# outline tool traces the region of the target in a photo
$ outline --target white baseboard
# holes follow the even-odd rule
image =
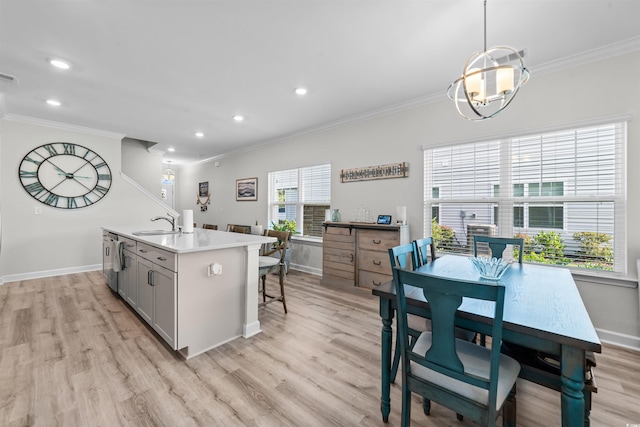
[[[8,275],[0,277],[0,284],[18,281],[26,280],[71,274],[86,272],[91,271],[102,270],[102,264],[97,264],[93,265],[89,265],[83,266],[41,271]]]
[[[602,342],[614,345],[633,350],[640,351],[640,337],[628,335],[612,331],[595,328],[599,337]]]
[[[311,274],[318,276],[322,276],[322,269],[320,268],[315,268],[291,263],[290,266],[291,269]]]

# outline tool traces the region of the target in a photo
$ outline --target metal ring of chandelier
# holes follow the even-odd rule
[[[507,107],[519,90],[527,81],[529,77],[529,72],[525,66],[522,57],[515,49],[504,46],[498,46],[482,52],[476,52],[470,56],[465,65],[463,74],[449,86],[447,93],[448,97],[455,102],[459,115],[466,119],[474,121],[488,119],[494,117]]]

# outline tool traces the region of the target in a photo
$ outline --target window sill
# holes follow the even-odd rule
[[[623,276],[617,276],[612,273],[608,274],[594,272],[590,274],[585,272],[573,270],[570,269],[573,277],[575,281],[596,284],[600,285],[615,286],[630,288],[638,288],[638,281],[632,278]]]
[[[298,242],[306,245],[317,246],[322,246],[322,238],[318,237],[307,237],[303,236],[293,235],[291,238],[292,242]]]

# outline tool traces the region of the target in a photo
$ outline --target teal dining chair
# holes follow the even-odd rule
[[[482,251],[486,255],[500,259],[503,259],[503,254],[508,245],[517,246],[518,256],[518,261],[521,265],[523,261],[524,239],[520,238],[506,238],[498,237],[478,236],[474,236],[473,245],[473,253],[475,257],[481,252],[477,248],[488,247],[488,251]]]
[[[414,249],[414,265],[421,266],[431,262],[436,259],[436,254],[435,245],[432,237],[425,237],[427,238],[418,239],[413,241]]]
[[[394,267],[393,273],[397,304],[397,312],[402,363],[402,426],[410,426],[411,393],[418,393],[425,399],[442,405],[456,412],[459,421],[466,417],[482,425],[494,426],[502,409],[503,426],[515,426],[516,412],[515,393],[520,364],[509,356],[501,354],[500,347],[502,332],[505,288],[498,283],[468,282],[432,276]],[[456,338],[454,323],[456,312],[462,303],[464,297],[494,302],[492,333],[494,338],[490,349]],[[407,306],[404,290],[404,284],[421,288],[430,308],[432,317],[432,331],[422,332],[414,344],[410,345],[411,336],[407,326]]]
[[[412,243],[389,248],[388,250],[390,258],[390,263],[392,268],[397,267],[407,269],[408,265],[408,260],[411,260],[413,266],[417,265],[415,258],[415,245]],[[394,356],[390,376],[390,382],[394,384],[399,366],[400,358],[400,352],[399,341],[397,338],[394,352]],[[410,335],[417,338],[422,330],[428,329],[425,319],[419,319],[420,325],[411,325],[413,326],[410,330]],[[412,320],[416,320],[413,317]]]

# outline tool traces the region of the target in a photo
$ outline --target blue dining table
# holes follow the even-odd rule
[[[505,303],[503,319],[503,340],[558,356],[560,361],[560,394],[563,427],[579,427],[589,423],[589,405],[585,411],[585,400],[583,392],[585,385],[585,353],[590,351],[601,353],[601,344],[569,269],[564,268],[524,263],[512,263],[497,284],[505,287]],[[372,290],[372,294],[380,298],[379,312],[382,320],[381,371],[382,376],[381,409],[383,420],[387,423],[390,410],[390,381],[392,338],[392,323],[396,308],[396,298],[393,282],[387,282]],[[445,255],[421,267],[416,271],[445,278],[473,281],[488,281],[483,279],[467,257],[455,255]],[[490,335],[493,312],[493,303],[465,298],[456,315],[456,326]],[[429,305],[420,289],[405,285],[408,312],[426,318],[430,317]],[[535,397],[522,396],[522,400]]]

